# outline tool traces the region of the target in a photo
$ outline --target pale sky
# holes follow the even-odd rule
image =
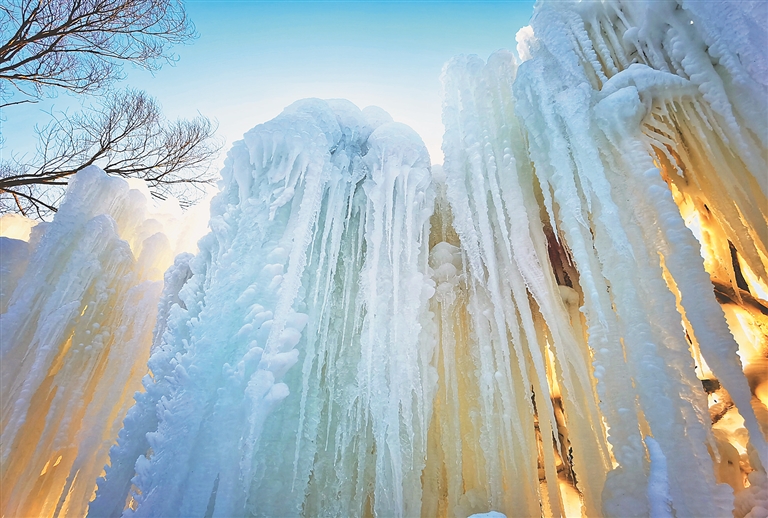
[[[194,117],[198,112],[218,121],[218,134],[225,142],[219,165],[233,142],[240,139],[245,131],[278,115],[288,105],[305,97],[346,98],[361,107],[376,105],[389,112],[396,121],[408,124],[422,136],[434,163],[443,163],[440,83],[442,65],[456,54],[476,54],[485,59],[498,48],[515,49],[515,33],[528,22],[533,11],[533,1],[484,2],[434,1],[286,1],[282,2],[189,0],[184,5],[200,36],[190,44],[173,48],[180,58],[174,66],[167,65],[153,74],[136,68],[126,68],[127,77],[116,86],[142,88],[159,101],[167,117]],[[76,112],[81,102],[91,103],[95,101],[62,94],[34,105],[6,108],[2,130],[6,141],[1,153],[26,153],[34,147],[34,125],[45,123],[47,110]]]

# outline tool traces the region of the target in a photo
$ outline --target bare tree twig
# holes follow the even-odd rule
[[[214,177],[209,165],[222,146],[213,136],[217,127],[208,119],[200,115],[191,120],[166,121],[155,100],[142,91],[127,90],[108,94],[100,105],[72,116],[58,116],[52,113],[52,120],[47,126],[38,129],[39,141],[36,157],[29,163],[10,161],[0,163],[0,213],[11,211],[29,212],[33,210],[40,214],[46,214],[56,210],[52,197],[60,197],[71,176],[84,167],[96,164],[110,175],[145,180],[155,198],[164,199],[170,195],[179,198],[183,206],[194,202],[195,192],[194,186],[210,183]]]
[[[25,99],[23,100],[22,100],[10,102],[0,104],[0,109],[16,105],[30,103],[35,103],[38,101],[30,99]]]
[[[0,82],[8,82],[20,93],[29,97],[39,97],[47,87],[61,88],[78,93],[88,93],[100,90],[122,76],[122,65],[129,62],[150,70],[157,70],[164,62],[173,61],[177,58],[167,52],[170,45],[186,42],[195,37],[195,31],[179,0],[4,0],[0,15]]]

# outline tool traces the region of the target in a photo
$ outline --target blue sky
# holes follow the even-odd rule
[[[444,161],[440,147],[443,129],[440,117],[440,74],[443,64],[456,54],[477,54],[484,59],[497,48],[515,49],[515,33],[528,22],[533,11],[532,0],[499,2],[415,1],[286,1],[282,2],[194,0],[185,2],[187,13],[196,25],[200,37],[188,45],[173,48],[180,60],[173,66],[166,65],[154,74],[128,66],[126,79],[117,85],[143,89],[158,99],[168,117],[194,117],[198,112],[219,121],[219,135],[225,139],[224,153],[247,130],[278,115],[290,102],[306,97],[347,98],[362,108],[374,104],[386,110],[398,121],[411,125],[423,138],[435,164]],[[62,94],[34,105],[7,108],[2,130],[6,140],[2,154],[27,152],[34,147],[34,125],[46,122],[45,111],[77,110],[80,104],[95,101]]]

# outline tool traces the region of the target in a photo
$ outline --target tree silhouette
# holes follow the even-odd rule
[[[37,153],[31,162],[7,161],[0,165],[0,212],[15,212],[42,217],[55,210],[72,175],[87,165],[97,165],[111,175],[145,180],[155,198],[164,199],[170,195],[178,197],[184,206],[196,201],[195,188],[214,179],[208,165],[221,146],[213,137],[215,127],[208,118],[199,116],[191,120],[168,121],[164,118],[156,101],[142,91],[126,90],[111,93],[97,106],[73,116],[55,115],[50,123],[38,131],[39,141]]]
[[[17,212],[42,218],[55,211],[70,177],[83,167],[96,164],[112,175],[144,179],[155,197],[163,199],[169,195],[179,196],[183,206],[196,200],[196,187],[213,179],[207,166],[221,147],[213,138],[215,124],[201,115],[191,120],[166,121],[155,100],[143,92],[132,90],[117,92],[108,89],[122,74],[123,65],[128,62],[153,71],[176,57],[168,52],[171,45],[188,41],[196,34],[179,0],[4,0],[0,5],[0,108],[38,100],[47,92],[66,91],[76,94],[101,94],[101,101],[90,109],[74,115],[52,114],[51,122],[37,131],[39,139],[37,152],[31,160],[12,158],[0,161],[0,213]]]

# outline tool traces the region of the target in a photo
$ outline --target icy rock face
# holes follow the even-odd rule
[[[148,206],[146,196],[119,179],[110,178],[94,166],[78,172],[54,221],[34,226],[23,221],[14,223],[25,232],[2,231],[30,241],[0,237],[0,254],[2,258],[0,301],[4,312],[0,315],[1,412],[2,514],[6,516],[83,515],[93,495],[96,480],[108,458],[108,449],[116,435],[145,370],[157,302],[162,288],[161,277],[175,253],[164,233],[161,222]]]
[[[211,233],[200,242],[201,252],[193,259],[183,258],[169,271],[144,394],[138,395],[89,511],[89,516],[120,516],[130,489],[129,516],[293,516],[298,514],[409,516],[419,513],[427,431],[436,378],[431,362],[434,346],[428,301],[434,290],[427,272],[429,223],[433,205],[428,154],[420,138],[406,126],[395,123],[379,109],[360,110],[346,101],[305,100],[295,103],[274,120],[254,128],[230,150],[222,175],[221,192],[212,202]]]

